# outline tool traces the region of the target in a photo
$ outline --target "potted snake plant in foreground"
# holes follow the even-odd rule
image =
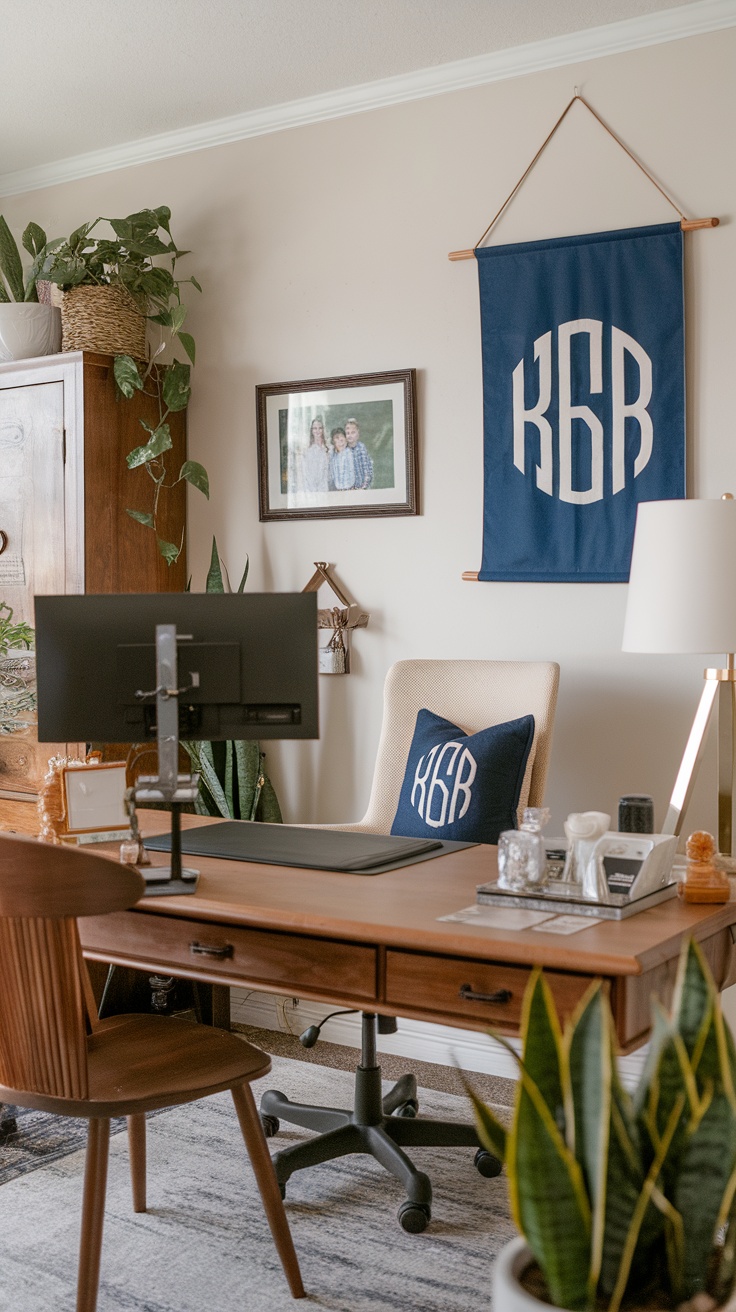
[[[562,1031],[550,990],[541,971],[534,971],[525,996],[522,1028],[523,1052],[512,1127],[507,1131],[471,1091],[481,1138],[489,1150],[506,1161],[512,1213],[522,1235],[501,1252],[494,1271],[495,1312],[614,1312],[666,1309],[696,1312],[725,1307],[736,1285],[736,1050],[722,1014],[718,992],[699,947],[692,940],[683,946],[670,1016],[655,1001],[653,1030],[647,1062],[633,1097],[621,1085],[616,1070],[613,1020],[604,985],[593,984]]]

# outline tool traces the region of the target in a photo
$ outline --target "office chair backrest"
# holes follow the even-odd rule
[[[141,895],[145,884],[138,873],[107,859],[68,848],[47,845],[33,840],[0,835],[0,1083],[7,1088],[76,1099],[88,1098],[86,1028],[87,1011],[85,994],[86,970],[82,957],[75,917],[101,914],[130,907]]]
[[[554,662],[525,662],[482,660],[430,660],[400,660],[389,669],[384,686],[384,714],[369,805],[360,826],[388,834],[394,819],[418,711],[425,707],[470,733],[529,714],[535,715],[535,735],[521,791],[519,808],[542,805],[549,759],[560,667]]]

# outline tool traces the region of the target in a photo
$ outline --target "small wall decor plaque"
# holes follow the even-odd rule
[[[303,592],[317,592],[324,583],[328,586],[342,604],[328,609],[318,609],[318,628],[320,632],[318,655],[318,670],[324,674],[344,674],[350,672],[350,636],[353,629],[368,626],[369,615],[361,611],[357,604],[350,602],[333,577],[328,562],[315,562],[315,573],[304,588]],[[323,642],[324,630],[330,634],[327,643]]]

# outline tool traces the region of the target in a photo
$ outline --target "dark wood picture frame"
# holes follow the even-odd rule
[[[419,514],[417,460],[416,369],[256,385],[259,498],[260,521],[404,515]]]

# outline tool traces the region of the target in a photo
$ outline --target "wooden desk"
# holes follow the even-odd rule
[[[619,1044],[625,1052],[645,1042],[650,1022],[650,994],[669,1002],[683,934],[699,940],[721,989],[736,981],[736,901],[717,907],[683,905],[677,898],[621,922],[604,921],[567,938],[532,930],[515,932],[467,924],[439,922],[437,918],[475,902],[476,885],[494,876],[496,848],[476,847],[377,876],[358,876],[196,857],[201,876],[196,895],[147,899],[129,911],[79,921],[85,957],[220,984],[259,989],[477,1030],[491,1027],[511,1035],[518,1031],[524,989],[532,966],[543,965],[561,1013],[568,1014],[594,977],[608,979]],[[459,991],[466,985],[477,994],[511,993],[505,1001],[466,1000]],[[161,814],[143,815],[142,828],[149,833],[162,832]],[[184,816],[184,826],[213,823],[209,818]]]

